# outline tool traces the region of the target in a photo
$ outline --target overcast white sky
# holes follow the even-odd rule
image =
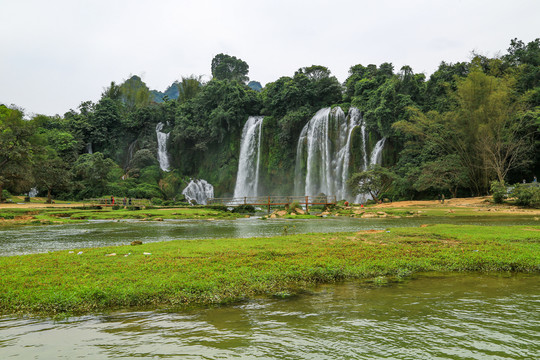
[[[175,80],[191,74],[209,76],[211,60],[218,52],[233,55],[247,62],[250,67],[249,78],[265,84],[276,80],[281,76],[292,76],[298,68],[315,64],[327,66],[340,81],[345,81],[350,65],[392,62],[398,71],[403,65],[410,65],[416,73],[432,74],[442,60],[449,62],[468,61],[473,50],[488,56],[505,53],[513,37],[528,42],[540,37],[540,0],[311,0],[233,0],[161,1],[129,0],[0,0],[0,103],[16,105],[25,109],[27,113],[62,114],[87,100],[97,101],[103,89],[112,81],[121,82],[133,74],[140,75],[150,88],[163,91]]]

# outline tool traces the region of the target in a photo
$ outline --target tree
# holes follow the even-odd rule
[[[178,101],[182,103],[187,101],[195,97],[201,90],[202,85],[201,80],[201,76],[197,77],[193,75],[189,77],[182,77],[182,81],[177,84],[179,90]]]
[[[244,84],[250,79],[247,75],[249,72],[249,68],[248,64],[244,61],[238,58],[225,54],[221,53],[212,58],[211,68],[211,72],[213,77],[218,80],[235,80],[243,84]]]
[[[377,202],[379,202],[379,197],[383,194],[388,192],[392,187],[392,185],[396,177],[392,171],[379,165],[371,165],[367,170],[354,174],[348,179],[347,183],[353,195],[368,194]]]
[[[457,197],[457,192],[458,188],[463,187],[467,182],[466,170],[460,165],[459,158],[455,155],[447,155],[447,156],[428,162],[422,164],[420,174],[414,184],[415,188],[420,191],[424,191],[430,189],[440,192],[446,190],[450,192],[454,198]]]
[[[434,111],[423,112],[418,109],[409,109],[411,114],[410,121],[406,120],[398,121],[393,125],[395,129],[421,140],[426,145],[438,145],[441,155],[456,155],[459,160],[460,167],[466,170],[468,183],[473,192],[479,195],[488,191],[490,181],[496,178],[502,183],[510,170],[524,167],[529,164],[531,159],[532,133],[529,117],[523,116],[519,101],[513,97],[512,78],[498,78],[485,74],[479,66],[473,66],[466,78],[458,81],[456,91],[451,93],[455,104],[451,110],[441,113]]]
[[[104,157],[103,153],[97,152],[93,154],[83,154],[78,158],[73,167],[73,171],[75,178],[78,183],[79,197],[83,198],[101,196],[105,193],[113,171],[117,166],[113,160]]]
[[[52,203],[52,194],[53,190],[59,190],[68,189],[73,174],[69,170],[69,165],[59,157],[54,154],[49,154],[45,156],[40,156],[37,160],[33,170],[35,182],[38,188],[47,190],[47,203]]]
[[[0,104],[0,202],[2,199],[2,192],[5,187],[9,186],[17,191],[26,190],[31,187],[31,175],[30,171],[34,153],[35,135],[35,130],[32,122],[23,120],[23,116],[22,112],[16,109],[12,109]]]
[[[134,75],[124,82],[120,87],[120,98],[122,102],[125,106],[128,112],[132,111],[138,108],[146,106],[150,104],[152,97],[152,95],[146,84],[145,84],[139,76]]]

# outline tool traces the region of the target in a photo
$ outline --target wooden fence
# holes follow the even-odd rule
[[[287,206],[295,202],[305,206],[306,211],[309,211],[309,207],[315,205],[336,205],[336,196],[262,196],[260,197],[218,198],[209,199],[207,204],[219,204],[229,206],[251,205],[254,206],[266,206],[269,213],[271,206]]]

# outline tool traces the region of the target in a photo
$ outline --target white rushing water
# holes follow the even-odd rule
[[[170,133],[161,132],[165,124],[159,122],[156,127],[156,131],[158,146],[158,157],[160,168],[164,171],[169,171],[170,166],[169,161],[167,150],[167,141]]]
[[[198,205],[206,205],[208,200],[214,198],[214,187],[209,183],[206,180],[200,179],[198,180],[191,180],[188,185],[182,192],[188,202],[193,203],[194,200]]]
[[[332,196],[336,196],[337,200],[348,198],[346,182],[349,175],[350,151],[351,139],[353,130],[362,123],[361,112],[356,108],[351,108],[346,116],[340,107],[334,108],[326,108],[319,110],[311,120],[304,126],[299,139],[297,150],[295,173],[295,194],[299,196],[304,195],[315,196],[321,193]]]
[[[239,163],[234,194],[234,198],[255,197],[258,195],[259,174],[261,149],[263,116],[250,116],[243,128],[241,141]]]
[[[376,144],[371,153],[369,164],[365,161],[364,171],[368,169],[369,166],[374,165],[381,165],[382,161],[382,153],[386,139],[387,138],[381,138]],[[368,194],[360,194],[356,196],[356,197],[354,202],[358,204],[363,203],[372,197]],[[364,145],[367,139],[364,136]],[[365,156],[367,160],[367,155],[364,149]]]

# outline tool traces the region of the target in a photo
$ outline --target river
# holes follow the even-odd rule
[[[405,227],[439,223],[446,224],[495,225],[538,225],[540,222],[533,217],[525,216],[479,216],[475,217],[431,217],[358,219],[345,217],[314,219],[273,219],[263,220],[254,217],[234,220],[166,220],[162,222],[130,220],[112,221],[92,221],[76,224],[2,227],[0,234],[0,256],[20,255],[34,253],[128,244],[134,240],[148,242],[216,238],[232,238],[265,237],[286,234],[333,232],[348,232],[373,229],[388,229],[394,227]]]
[[[415,279],[380,287],[357,283],[349,283],[317,286],[312,293],[288,299],[257,299],[231,306],[180,311],[123,311],[71,318],[59,322],[48,319],[0,317],[0,353],[3,359],[73,359],[77,358],[100,359],[231,359],[235,358],[250,359],[540,359],[540,280],[538,275],[421,274]]]

